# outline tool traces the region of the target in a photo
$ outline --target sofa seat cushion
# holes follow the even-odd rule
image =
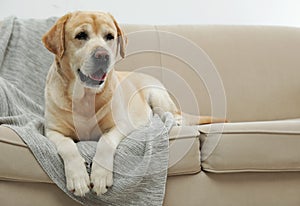
[[[5,180],[23,181],[36,182],[53,183],[48,176],[43,170],[27,146],[17,134],[12,130],[6,127],[0,126],[0,179]],[[169,167],[168,174],[169,176],[173,175],[192,174],[200,171],[200,153],[199,149],[200,145],[199,138],[199,133],[196,127],[175,127],[170,131],[169,161]]]
[[[0,179],[5,179],[19,181],[41,182],[48,183],[53,183],[50,179],[40,166],[31,152],[27,146],[17,134],[12,130],[6,127],[0,126],[0,163],[1,161],[0,168]]]
[[[221,124],[203,125],[198,127],[200,132],[202,163],[202,170],[218,173],[245,172],[268,172],[291,171],[300,171],[300,119],[295,119],[293,120],[254,122],[232,123]]]
[[[169,135],[169,161],[168,176],[178,175],[193,174],[201,171],[200,148],[200,143],[199,138],[200,134],[196,127],[192,126],[180,126],[176,127],[173,127]]]

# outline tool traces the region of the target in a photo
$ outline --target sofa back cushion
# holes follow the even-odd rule
[[[184,111],[189,113],[212,114],[216,116],[222,116],[225,112],[231,121],[243,121],[266,120],[293,118],[300,116],[300,97],[299,93],[300,87],[299,77],[300,73],[300,28],[264,26],[196,26],[189,25],[181,26],[154,26],[122,25],[128,37],[128,57],[116,64],[119,70],[134,70],[149,73],[160,79],[166,86]],[[214,65],[220,78],[216,75],[211,78],[207,73],[212,70]],[[191,44],[198,48],[199,53],[195,52],[194,48]],[[222,91],[218,85],[224,85],[224,91]],[[183,56],[176,55],[181,49]],[[198,59],[198,64],[191,64]],[[213,80],[216,84],[210,84]],[[204,54],[209,55],[206,59]]]

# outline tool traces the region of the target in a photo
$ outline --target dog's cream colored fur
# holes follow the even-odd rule
[[[90,185],[93,185],[93,191],[100,195],[106,192],[108,187],[113,184],[113,160],[115,151],[119,143],[130,131],[139,126],[146,124],[155,109],[158,113],[167,111],[173,113],[177,119],[181,120],[180,113],[161,83],[153,77],[138,73],[118,72],[113,69],[113,62],[117,51],[124,58],[126,41],[122,31],[115,20],[110,14],[101,12],[74,12],[61,17],[49,31],[43,36],[43,43],[48,50],[55,54],[55,60],[48,73],[45,92],[46,104],[46,135],[56,146],[64,162],[67,188],[73,191],[76,195],[83,196],[90,190]],[[111,63],[103,84],[97,87],[92,87],[84,84],[80,79],[77,72],[78,68],[84,75],[89,75],[94,68],[91,63],[92,53],[100,47],[108,51]],[[87,174],[85,163],[78,150],[74,141],[91,139],[98,140],[101,135],[97,145],[97,151],[92,164],[91,177]],[[224,121],[221,119],[213,119],[209,117],[197,117],[189,123],[201,124],[216,121]],[[84,40],[75,39],[76,35],[82,31],[88,33],[88,39]],[[104,38],[107,33],[111,33],[115,39],[109,40]]]

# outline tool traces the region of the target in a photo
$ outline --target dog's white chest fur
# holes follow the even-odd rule
[[[101,136],[103,132],[100,128],[99,125],[99,119],[97,115],[96,109],[95,104],[95,95],[89,94],[84,94],[82,98],[80,99],[74,99],[72,106],[73,121],[76,130],[77,136],[79,140],[98,140]],[[100,112],[105,113],[105,110],[101,109],[102,111]]]

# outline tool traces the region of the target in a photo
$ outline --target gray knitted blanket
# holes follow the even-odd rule
[[[67,191],[66,186],[63,163],[57,152],[55,146],[44,135],[44,89],[46,74],[53,60],[53,56],[44,48],[41,42],[41,37],[51,26],[54,22],[55,18],[43,20],[31,19],[23,20],[12,17],[4,20],[1,25],[0,32],[0,124],[11,128],[20,135],[23,140],[28,146],[44,170],[58,187],[75,200],[84,205],[152,205],[157,206],[162,204],[164,196],[168,162],[168,133],[174,123],[172,115],[166,112],[165,117],[162,121],[158,116],[154,116],[149,124],[135,131],[122,141],[117,150],[114,163],[114,185],[107,193],[100,197],[98,197],[91,192],[84,197],[76,197],[71,192]],[[88,163],[90,164],[94,155],[97,142],[87,141],[77,143],[79,150]]]

